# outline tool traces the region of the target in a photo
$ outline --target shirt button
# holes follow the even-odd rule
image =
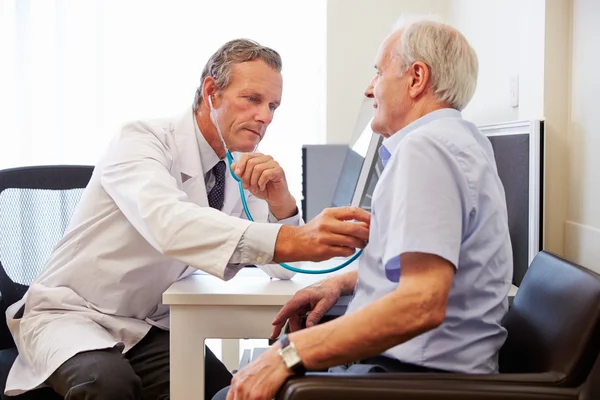
[[[256,262],[259,264],[263,263],[264,260],[263,257],[259,256],[258,258],[257,256]]]

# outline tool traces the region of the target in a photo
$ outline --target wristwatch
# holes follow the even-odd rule
[[[283,334],[279,339],[279,344],[280,346],[279,353],[284,363],[288,369],[297,375],[302,375],[307,371],[303,364],[297,352],[294,344],[289,339],[287,334]]]

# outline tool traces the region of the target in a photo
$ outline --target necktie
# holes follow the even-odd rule
[[[209,206],[216,209],[221,210],[224,201],[225,177],[226,164],[222,159],[211,170],[214,175],[215,179],[215,185],[208,194]]]

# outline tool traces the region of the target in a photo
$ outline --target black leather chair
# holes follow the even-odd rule
[[[539,400],[600,400],[600,357],[594,367],[584,384],[572,388],[504,382],[469,382],[457,381],[450,379],[437,379],[433,382],[425,382],[421,380],[412,380],[410,376],[397,377],[354,380],[347,382],[343,377],[333,378],[339,380],[341,384],[345,384],[345,392],[342,392],[336,383],[331,392],[322,389],[332,383],[332,379],[322,379],[322,377],[312,377],[310,383],[295,384],[290,381],[287,386],[280,392],[278,399],[283,398],[291,400],[310,399],[334,399],[357,400],[361,399],[394,400]]]
[[[542,252],[537,255],[527,271],[511,307],[503,322],[508,331],[508,337],[499,354],[500,373],[476,375],[470,374],[432,374],[380,373],[352,375],[317,374],[289,379],[278,394],[277,400],[332,399],[413,399],[555,399],[577,398],[580,394],[596,399],[600,397],[590,397],[590,393],[598,394],[598,382],[590,383],[590,372],[595,362],[595,379],[600,381],[600,361],[596,361],[600,352],[600,275],[550,253]]]
[[[21,299],[31,283],[41,270],[52,249],[62,236],[84,189],[90,180],[93,170],[92,166],[61,165],[63,166],[37,166],[9,169],[0,171],[0,254],[0,381],[1,399],[33,400],[40,399],[49,400],[63,399],[48,388],[29,392],[19,396],[5,397],[3,393],[8,373],[18,354],[6,323],[5,311],[8,307]]]

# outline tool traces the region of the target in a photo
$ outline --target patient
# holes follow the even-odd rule
[[[279,336],[283,325],[288,319],[293,333],[284,336],[260,357],[235,375],[230,389],[221,391],[215,398],[240,399],[271,399],[289,376],[315,370],[357,371],[494,373],[498,370],[497,355],[506,338],[506,331],[500,323],[508,308],[507,296],[511,284],[513,267],[504,190],[498,176],[491,145],[473,124],[464,120],[460,114],[472,97],[476,86],[478,67],[476,54],[462,34],[448,25],[427,20],[401,24],[382,44],[376,59],[376,74],[365,92],[366,97],[374,99],[374,116],[371,128],[385,138],[379,154],[385,167],[373,194],[369,243],[359,261],[358,270],[334,276],[298,292],[282,309],[274,321],[273,337]],[[345,315],[332,321],[316,325],[341,295],[355,295]],[[300,320],[308,312],[307,329],[300,330]]]

